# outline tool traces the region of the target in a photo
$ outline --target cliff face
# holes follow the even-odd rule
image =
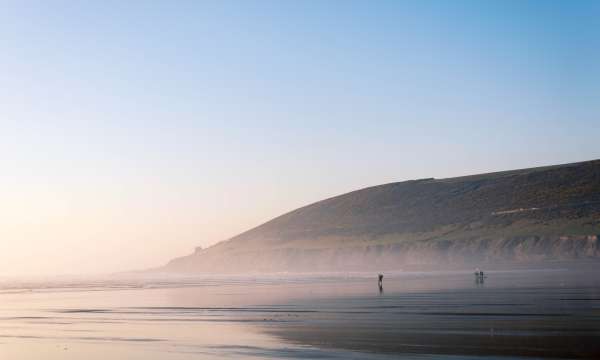
[[[600,160],[587,162],[446,179],[426,179],[375,186],[324,200],[288,213],[226,241],[170,262],[161,270],[179,272],[309,271],[397,269],[413,265],[429,265],[437,267],[498,262],[538,262],[560,260],[600,259]]]

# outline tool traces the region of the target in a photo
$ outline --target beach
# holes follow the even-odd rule
[[[385,274],[382,292],[377,286],[377,274],[356,273],[336,274],[292,274],[138,279],[54,280],[21,282],[3,280],[0,295],[0,356],[9,359],[224,359],[263,359],[267,358],[306,359],[405,359],[504,358],[600,358],[600,281],[590,273],[561,268],[549,270],[490,271],[483,284],[477,283],[470,271],[438,272],[398,272]]]

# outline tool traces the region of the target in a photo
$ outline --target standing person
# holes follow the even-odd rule
[[[383,287],[382,285],[383,275],[383,274],[379,274],[378,277],[378,285],[380,289],[381,291]]]
[[[478,268],[477,268],[475,272],[476,282],[478,284],[483,284],[485,277],[486,277],[483,271]]]

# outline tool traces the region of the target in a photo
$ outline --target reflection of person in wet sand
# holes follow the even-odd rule
[[[484,280],[486,277],[483,271],[477,268],[475,271],[475,273],[476,283],[480,284],[484,282]]]
[[[383,289],[382,281],[383,279],[383,274],[379,274],[378,277],[378,284],[380,291]]]

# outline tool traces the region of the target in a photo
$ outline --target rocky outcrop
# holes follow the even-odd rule
[[[170,262],[167,267],[170,271],[181,272],[217,272],[221,273],[253,271],[258,272],[313,271],[327,271],[344,270],[349,271],[399,269],[414,267],[467,267],[481,264],[504,263],[537,263],[550,260],[555,261],[593,260],[600,258],[600,243],[597,235],[564,236],[527,236],[495,239],[479,238],[452,240],[437,239],[420,242],[420,241],[310,249],[298,247],[225,252],[216,252],[179,258]]]

